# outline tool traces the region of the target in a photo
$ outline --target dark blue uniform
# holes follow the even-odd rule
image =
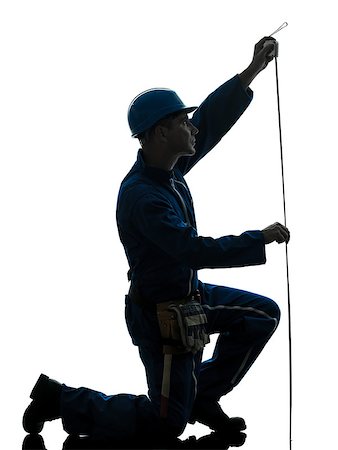
[[[168,412],[164,427],[173,435],[180,435],[189,419],[194,402],[217,401],[238,383],[254,361],[278,325],[279,317],[279,308],[272,300],[255,294],[226,287],[205,284],[198,280],[197,271],[203,268],[221,268],[247,266],[265,263],[265,246],[262,231],[248,231],[238,236],[224,236],[216,239],[198,236],[192,198],[183,176],[218,143],[246,109],[252,98],[252,90],[243,88],[237,75],[210,94],[195,112],[191,121],[199,130],[196,139],[195,156],[180,158],[172,172],[146,166],[140,149],[136,163],[121,184],[117,208],[117,222],[120,236],[130,267],[131,295],[126,296],[126,320],[133,343],[137,345],[146,370],[150,398],[143,396],[121,395],[107,396],[85,388],[75,389],[63,387],[63,418],[67,431],[121,437],[152,430],[160,416],[160,399],[164,361],[160,332],[155,309],[156,303],[189,297],[196,289],[200,290],[202,306],[208,319],[207,332],[219,334],[212,359],[201,363],[202,352],[174,355],[172,363]],[[80,420],[76,420],[81,411],[91,418],[86,428]]]

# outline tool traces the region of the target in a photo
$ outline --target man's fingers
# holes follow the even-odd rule
[[[272,46],[273,44],[274,46],[274,42],[277,41],[273,38],[268,36],[264,36],[255,46],[255,54],[259,53],[263,48],[265,43],[268,41],[270,41]],[[269,49],[271,50],[270,51],[274,48],[273,47]]]
[[[265,36],[256,43],[255,47],[258,51],[262,49],[265,41],[269,39],[269,37]]]
[[[290,237],[290,233],[288,229],[283,225],[279,223],[276,223],[275,226],[276,226],[276,230],[278,235],[276,241],[279,243],[287,242],[288,244]]]
[[[290,233],[288,229],[283,225],[277,222],[276,222],[263,230],[264,237],[267,244],[272,242],[275,241],[279,243],[283,243],[284,242],[288,243],[290,238]]]

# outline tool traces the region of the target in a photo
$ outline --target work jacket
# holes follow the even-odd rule
[[[253,96],[251,89],[244,89],[237,74],[209,95],[195,112],[190,120],[200,130],[196,136],[195,155],[180,158],[171,172],[145,165],[141,149],[136,162],[121,184],[117,204],[117,222],[120,239],[124,247],[130,268],[129,275],[134,292],[141,303],[150,304],[187,297],[196,289],[198,284],[197,271],[203,268],[225,268],[261,264],[265,262],[265,247],[262,231],[248,231],[238,236],[226,236],[215,238],[198,236],[192,199],[184,175],[216,145],[243,113],[251,101]]]

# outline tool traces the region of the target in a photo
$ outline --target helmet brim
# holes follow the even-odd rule
[[[138,131],[138,130],[133,133],[132,136],[136,138],[140,135],[144,133],[154,126],[158,122],[161,120],[165,119],[166,117],[176,113],[184,113],[188,114],[198,109],[198,106],[195,106],[191,107],[184,107],[168,111],[161,117],[157,118],[157,120],[146,129],[142,129],[142,131]]]

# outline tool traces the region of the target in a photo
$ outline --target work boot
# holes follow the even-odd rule
[[[33,400],[25,411],[23,418],[23,427],[27,433],[40,433],[44,425],[44,421],[49,421],[60,418],[60,401],[62,385],[56,381],[51,379],[45,375],[41,374],[32,391],[30,397]]]
[[[246,429],[246,425],[244,419],[240,417],[233,417],[231,418],[225,414],[218,403],[219,402],[203,401],[197,401],[194,405],[189,421],[189,423],[194,424],[196,421],[208,426],[213,430],[221,434],[229,434],[238,432],[242,431]]]

